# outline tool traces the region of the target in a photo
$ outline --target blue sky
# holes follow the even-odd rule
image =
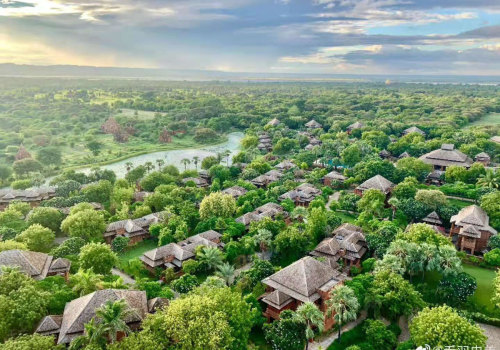
[[[500,0],[212,0],[75,0],[71,1],[51,0],[0,0],[0,62],[10,62],[22,64],[75,64],[80,65],[215,70],[245,72],[384,74],[463,74],[500,75]]]

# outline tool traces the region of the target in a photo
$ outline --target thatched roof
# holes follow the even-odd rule
[[[245,194],[248,192],[246,189],[240,186],[232,186],[221,191],[222,193],[231,195],[232,196],[236,199]]]
[[[324,178],[326,178],[330,179],[334,181],[337,181],[342,182],[346,180],[346,177],[340,173],[336,171],[331,171],[331,172],[324,176]]]
[[[305,125],[307,128],[316,129],[322,128],[322,125],[313,119],[312,120],[305,124]]]
[[[347,127],[347,130],[350,131],[354,130],[355,129],[360,129],[364,127],[364,124],[360,122],[356,122],[352,124]]]
[[[472,159],[465,154],[455,149],[453,144],[443,144],[440,149],[432,151],[428,153],[423,155],[419,158],[423,161],[428,164],[440,166],[450,166],[452,165],[468,167],[473,163]]]
[[[4,189],[0,189],[0,203],[8,203],[14,200],[17,200],[25,202],[41,201],[44,200],[49,199],[55,196],[55,187],[41,187],[39,188],[35,188],[24,190]]]
[[[195,178],[196,177],[190,177],[182,179],[182,183],[185,184],[189,183],[187,182],[192,182],[198,187],[206,187],[209,185],[207,181],[203,178],[199,177]]]
[[[370,189],[374,189],[379,190],[385,194],[387,194],[391,189],[394,185],[391,181],[388,180],[384,177],[380,175],[377,175],[367,180],[360,185],[355,189],[357,189],[361,191],[365,191]]]
[[[401,154],[400,154],[398,158],[400,159],[412,157],[411,156],[408,152],[404,151],[406,152],[404,152]]]
[[[58,340],[58,344],[68,344],[76,337],[83,334],[84,330],[84,325],[90,321],[96,314],[96,310],[109,301],[113,302],[123,299],[132,311],[129,317],[125,320],[127,324],[141,322],[145,317],[148,312],[146,293],[145,291],[122,290],[112,289],[100,290],[76,299],[66,304],[64,311]]]
[[[418,133],[424,136],[427,134],[416,126],[412,126],[412,127],[406,129],[401,133],[404,135],[406,135],[412,133]]]
[[[334,237],[327,238],[320,242],[316,248],[311,253],[311,255],[324,257],[336,261],[342,257],[351,260],[359,259],[367,252],[365,236],[361,228],[357,226],[348,223],[344,223],[335,230],[333,232]]]
[[[293,301],[292,297],[278,290],[275,290],[263,298],[262,301],[269,305],[279,310]]]
[[[316,197],[318,196],[323,192],[312,185],[307,183],[303,183],[293,190],[287,192],[279,196],[278,200],[282,201],[288,199],[295,201],[302,202],[310,202]]]
[[[304,302],[313,302],[321,298],[317,291],[328,284],[332,288],[340,282],[336,277],[339,273],[331,268],[328,264],[319,261],[311,257],[306,256],[263,280],[263,283],[297,300]]]
[[[277,118],[273,118],[272,120],[267,123],[267,125],[272,126],[276,126],[280,124],[280,122]]]
[[[424,222],[432,226],[433,225],[442,226],[443,224],[443,223],[438,214],[434,211],[421,220]]]
[[[285,160],[275,165],[275,168],[282,171],[285,170],[287,170],[298,167],[294,163],[288,160]]]
[[[16,161],[29,158],[33,158],[32,157],[31,155],[23,145],[20,145],[20,146],[17,153],[16,152],[15,159]]]
[[[44,279],[49,271],[53,258],[53,257],[44,253],[18,250],[8,250],[6,251],[0,252],[0,267],[4,266],[7,267],[17,268],[21,271],[34,279],[39,280]]]
[[[136,235],[144,233],[147,228],[151,225],[163,221],[167,215],[167,212],[159,212],[155,213],[149,214],[143,217],[132,220],[130,219],[122,220],[110,223],[107,227],[104,236],[108,236],[116,234],[116,232],[120,230],[124,230],[124,235],[127,237],[132,237]]]
[[[490,156],[486,153],[484,152],[482,152],[480,153],[475,156],[475,160],[478,161],[489,161],[491,160]]]
[[[50,315],[45,317],[44,317],[40,323],[38,325],[35,331],[37,333],[44,335],[48,335],[59,334],[61,325],[62,323],[63,316],[61,315]]]
[[[250,225],[251,222],[257,222],[261,220],[266,217],[275,218],[279,214],[286,216],[289,214],[283,209],[283,207],[278,204],[270,202],[263,205],[257,208],[252,212],[247,213],[237,218],[235,221],[243,224],[246,226]]]
[[[170,301],[166,298],[156,297],[147,301],[148,311],[150,313],[155,313],[155,312],[164,308],[168,306]]]
[[[489,217],[485,211],[480,207],[476,205],[471,205],[460,210],[459,213],[451,217],[450,222],[457,226],[464,228],[464,229],[469,226],[473,226],[476,230],[481,231],[486,231],[492,233],[490,234],[496,235],[497,231],[489,225]],[[472,228],[467,228],[463,233],[469,233],[473,231]]]

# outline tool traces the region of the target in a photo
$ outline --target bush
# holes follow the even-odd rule
[[[80,249],[86,244],[85,240],[79,237],[74,237],[66,240],[62,244],[55,248],[51,250],[50,254],[56,258],[60,258],[65,257],[69,255],[77,255],[80,253]]]
[[[194,275],[199,271],[200,267],[200,263],[195,260],[191,259],[186,261],[182,264],[182,269],[185,273],[189,274]]]
[[[192,290],[197,286],[198,286],[198,281],[196,277],[192,275],[188,274],[185,274],[178,279],[171,282],[171,287],[176,291],[180,293],[187,293]]]
[[[496,248],[492,250],[484,255],[484,260],[488,265],[497,267],[500,266],[500,248]]]
[[[375,258],[368,258],[362,262],[362,268],[364,273],[373,271],[376,260]]]
[[[128,237],[120,236],[114,238],[111,244],[111,249],[116,253],[120,253],[124,251],[127,248],[130,241],[130,240]]]

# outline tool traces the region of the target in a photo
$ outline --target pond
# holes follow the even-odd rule
[[[135,167],[139,165],[142,165],[147,162],[151,162],[156,168],[156,161],[159,159],[165,160],[165,165],[175,165],[180,171],[184,171],[184,166],[181,161],[184,159],[189,159],[192,163],[187,165],[187,169],[195,169],[195,166],[193,162],[193,157],[199,157],[198,169],[201,169],[201,161],[208,156],[215,156],[219,153],[228,150],[231,154],[228,159],[230,165],[232,157],[240,151],[240,142],[244,135],[242,132],[234,132],[227,135],[228,140],[224,143],[198,148],[175,150],[154,152],[133,157],[110,164],[100,166],[101,169],[108,169],[114,171],[118,178],[123,178],[127,172],[126,168],[126,164],[130,162]],[[83,168],[75,170],[78,172],[88,173],[91,168]],[[224,165],[226,159],[224,158],[222,162]]]

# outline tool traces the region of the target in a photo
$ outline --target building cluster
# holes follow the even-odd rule
[[[150,238],[149,227],[154,224],[164,221],[169,214],[165,212],[158,212],[156,213],[152,213],[140,218],[122,220],[110,223],[107,227],[104,236],[106,243],[110,244],[116,237],[121,236],[129,238],[129,245],[133,245],[145,239]]]
[[[55,187],[41,187],[37,188],[24,190],[0,189],[0,211],[4,210],[11,202],[16,201],[20,201],[29,203],[33,207],[39,206],[42,201],[50,199],[56,196]]]

